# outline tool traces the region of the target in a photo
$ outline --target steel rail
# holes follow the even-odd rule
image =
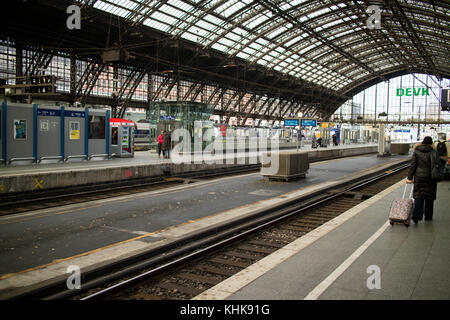
[[[146,272],[102,290],[81,299],[82,300],[90,300],[99,299],[103,297],[108,296],[121,289],[150,277],[164,272],[172,268],[187,262],[198,257],[225,246],[231,243],[246,237],[253,233],[269,227],[292,216],[323,203],[331,200],[348,192],[379,180],[385,177],[409,167],[408,163],[395,168],[384,172],[373,177],[367,178],[360,182],[355,183],[349,182],[349,186],[336,193],[328,194],[323,198],[318,200],[314,199],[298,205],[281,210],[281,213],[265,222],[261,223],[258,221],[249,222],[257,225],[249,227],[246,223],[237,230],[232,230],[231,233],[239,233],[222,240],[221,240],[206,247],[190,253]],[[216,237],[224,237],[220,235]]]

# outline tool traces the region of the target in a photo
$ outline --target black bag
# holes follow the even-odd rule
[[[431,178],[436,181],[439,182],[444,180],[444,166],[443,166],[440,158],[437,151],[432,150],[431,153]]]
[[[440,141],[437,143],[436,150],[439,157],[447,155],[447,148],[445,142]]]

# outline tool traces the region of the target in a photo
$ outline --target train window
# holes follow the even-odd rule
[[[88,139],[105,139],[105,132],[106,124],[105,126],[106,117],[104,116],[89,116],[88,137]]]
[[[111,141],[112,145],[117,145],[118,143],[118,127],[112,127]]]

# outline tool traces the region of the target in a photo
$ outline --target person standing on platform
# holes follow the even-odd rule
[[[316,137],[315,133],[313,133],[312,138],[312,148],[316,148],[317,147],[316,145],[317,141],[316,143]]]
[[[431,163],[432,159],[431,154],[433,150],[432,146],[433,142],[431,137],[428,136],[423,139],[422,143],[415,148],[412,158],[411,166],[408,173],[407,183],[410,184],[414,183],[414,188],[413,197],[415,201],[414,210],[412,219],[416,224],[422,220],[424,213],[425,215],[425,221],[432,221],[434,200],[436,200],[437,182],[431,178]]]
[[[162,152],[163,136],[164,131],[161,131],[161,134],[157,137],[158,145],[158,156],[160,159],[161,152]]]
[[[448,160],[448,158],[450,151],[450,146],[448,142],[445,140],[447,140],[446,133],[439,133],[438,136],[438,141],[437,141],[433,144],[433,148],[438,154],[440,158],[442,167],[443,166],[445,166]]]
[[[332,139],[334,147],[335,146],[339,145],[338,144],[337,142],[337,138],[336,134],[333,134]]]
[[[164,131],[163,134],[163,142],[162,147],[164,158],[170,158],[171,137],[170,133],[166,131]]]

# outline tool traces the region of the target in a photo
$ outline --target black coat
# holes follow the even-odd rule
[[[431,151],[434,149],[429,145],[420,145],[415,148],[412,158],[411,166],[409,170],[408,177],[409,181],[414,179],[414,190],[413,197],[416,199],[429,199],[435,200],[436,198],[437,182],[431,179]]]
[[[162,150],[166,151],[171,149],[171,134],[167,132],[166,131],[163,135],[163,139]]]

